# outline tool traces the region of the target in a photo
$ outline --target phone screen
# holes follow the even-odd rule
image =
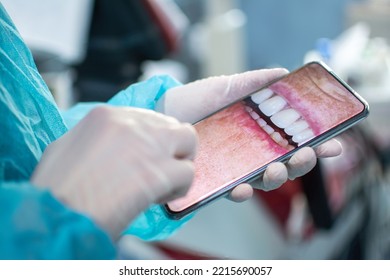
[[[194,124],[199,136],[199,146],[197,155],[195,159],[195,177],[192,185],[185,196],[170,202],[165,207],[173,218],[179,218],[227,192],[235,186],[260,175],[271,162],[287,160],[298,148],[308,145],[315,146],[338,134],[365,117],[368,113],[368,105],[347,85],[338,78],[323,63],[310,63],[274,82]]]

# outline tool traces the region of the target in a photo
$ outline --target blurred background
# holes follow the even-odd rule
[[[120,243],[122,258],[158,259],[390,259],[390,179],[389,175],[390,147],[389,107],[390,103],[390,0],[384,0],[186,0],[29,0],[2,0],[4,5],[31,49],[38,67],[62,110],[66,110],[78,102],[106,101],[120,90],[133,83],[157,74],[169,74],[184,83],[209,76],[231,74],[259,68],[282,67],[292,70],[311,60],[323,60],[369,102],[371,111],[368,119],[339,137],[344,146],[344,154],[335,158],[320,161],[312,172],[301,178],[288,182],[279,189],[271,192],[256,191],[252,200],[239,204],[221,200],[203,209],[175,235],[162,242],[144,242],[130,236],[123,237]]]

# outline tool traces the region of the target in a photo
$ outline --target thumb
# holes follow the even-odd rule
[[[272,69],[267,69],[248,71],[243,73],[226,76],[220,76],[212,77],[200,80],[181,86],[173,88],[167,91],[164,98],[164,113],[175,117],[181,121],[193,123],[231,103],[241,98],[258,89],[265,84],[288,73],[287,69],[277,68]]]

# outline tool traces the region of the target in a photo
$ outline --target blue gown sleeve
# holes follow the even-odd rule
[[[168,89],[180,85],[179,82],[167,75],[155,76],[149,79],[132,85],[121,91],[108,101],[108,104],[115,106],[129,106],[153,110],[155,109],[156,103]],[[123,234],[131,234],[148,241],[162,240],[168,238],[192,218],[192,214],[180,220],[174,220],[169,218],[161,205],[153,205],[137,217]],[[63,113],[64,120],[70,129],[72,127],[91,110],[97,106],[104,104],[102,103],[80,103]]]
[[[110,259],[115,258],[116,251],[113,243],[105,232],[97,226],[87,217],[73,211],[57,201],[50,193],[39,189],[29,183],[29,179],[45,148],[53,141],[65,133],[67,129],[50,92],[38,72],[36,68],[30,53],[9,17],[0,2],[0,259]]]
[[[0,232],[0,259],[114,259],[116,256],[116,250],[110,238],[87,217],[80,215],[65,207],[55,199],[46,191],[39,190],[27,182],[2,182],[0,189],[0,203],[1,207],[0,216],[0,225],[2,229]]]

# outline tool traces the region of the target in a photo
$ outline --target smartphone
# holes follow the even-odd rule
[[[179,219],[219,198],[228,193],[231,189],[240,184],[260,177],[270,163],[275,162],[285,162],[299,149],[306,146],[314,147],[337,135],[356,124],[367,116],[369,112],[369,105],[356,92],[336,75],[328,66],[321,62],[311,62],[298,69],[272,82],[214,113],[194,124],[199,136],[199,143],[198,152],[195,158],[195,176],[192,184],[187,194],[183,197],[176,199],[164,205],[168,216],[174,219]]]

